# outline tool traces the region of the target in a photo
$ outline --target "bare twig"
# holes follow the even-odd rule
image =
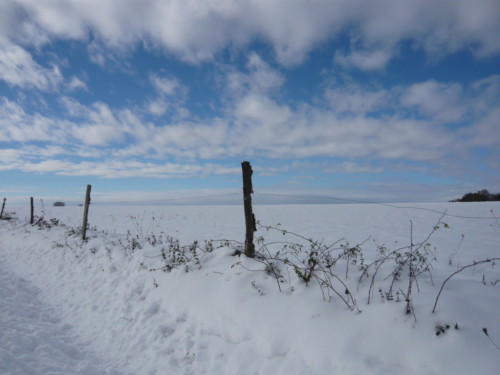
[[[488,338],[493,345],[499,350],[500,350],[500,348],[493,340],[489,335],[487,328],[483,328],[482,330],[483,332]]]
[[[384,251],[385,247],[379,247],[381,256],[365,267],[358,280],[358,290],[363,277],[368,275],[370,269],[375,269],[371,276],[370,285],[368,291],[368,298],[367,303],[370,304],[373,294],[376,277],[381,267],[389,260],[395,260],[396,266],[392,271],[387,278],[392,276],[392,280],[389,288],[388,295],[392,293],[396,280],[400,277],[404,269],[408,267],[409,271],[408,288],[407,295],[411,301],[412,284],[417,281],[418,276],[426,271],[430,273],[431,265],[427,258],[430,251],[428,242],[434,233],[442,226],[447,227],[447,224],[442,221],[444,213],[438,220],[424,240],[417,243],[413,243],[413,224],[411,221],[410,236],[410,245],[401,247],[386,254]],[[407,309],[413,305],[407,302]]]
[[[491,262],[500,260],[500,258],[491,258],[479,261],[475,261],[472,263],[462,267],[448,276],[444,281],[441,286],[435,301],[432,311],[434,314],[438,303],[438,301],[446,283],[454,276],[459,273],[468,268],[473,267],[474,267],[479,264],[486,263],[491,263]]]

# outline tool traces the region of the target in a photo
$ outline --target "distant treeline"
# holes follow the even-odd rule
[[[451,202],[472,202],[493,201],[500,201],[500,193],[494,194],[489,193],[489,191],[485,189],[482,190],[475,193],[468,193],[463,196],[464,197],[457,199],[449,201]]]

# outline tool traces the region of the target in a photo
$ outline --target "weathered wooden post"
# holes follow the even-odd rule
[[[91,185],[87,185],[86,192],[83,220],[82,233],[82,240],[86,241],[86,234],[88,223],[88,214],[90,201]]]
[[[251,257],[255,257],[255,246],[253,242],[253,237],[256,230],[256,226],[255,217],[253,213],[252,204],[252,200],[251,195],[253,192],[252,178],[253,170],[249,161],[242,162],[243,186],[243,194],[245,217],[246,230],[245,245],[245,249],[244,251],[246,256]]]
[[[5,206],[6,202],[6,198],[3,198],[3,202],[2,207],[0,213],[0,219],[2,219]]]
[[[30,224],[33,225],[34,223],[34,201],[33,197],[30,197],[30,207],[31,211],[30,220]]]

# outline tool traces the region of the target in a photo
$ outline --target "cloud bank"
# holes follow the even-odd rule
[[[242,47],[259,40],[271,45],[278,61],[286,66],[301,63],[310,51],[320,44],[346,32],[349,36],[350,50],[335,56],[340,64],[352,64],[362,69],[377,69],[385,66],[390,59],[396,55],[400,44],[409,40],[416,48],[421,48],[434,59],[464,49],[471,50],[479,58],[495,55],[500,51],[500,3],[495,0],[410,0],[406,1],[384,0],[374,2],[334,0],[249,0],[245,1],[227,0],[86,0],[14,0],[2,2],[0,6],[2,49],[12,48],[9,44],[41,46],[56,39],[81,40],[90,44],[89,52],[97,55],[104,49],[122,53],[140,44],[149,48],[161,50],[191,63],[212,60],[220,51],[229,46]]]

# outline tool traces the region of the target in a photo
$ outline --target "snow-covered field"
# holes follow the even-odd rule
[[[242,206],[119,207],[91,206],[89,240],[83,243],[74,229],[82,224],[82,207],[47,207],[36,212],[51,228],[28,225],[28,207],[5,208],[16,212],[17,220],[0,221],[0,374],[148,374],[386,374],[499,374],[500,359],[500,267],[493,262],[477,264],[458,273],[446,283],[433,315],[432,310],[441,285],[453,272],[476,261],[500,257],[500,203],[398,204],[404,208],[370,205],[254,206],[254,212],[260,225],[255,238],[263,237],[257,245],[268,261],[260,261],[234,255],[244,237],[244,218]],[[311,243],[318,253],[342,254],[347,248],[356,250],[348,257],[340,257],[332,268],[320,273],[321,262],[312,267],[313,276],[307,285],[299,273],[320,255],[311,254]],[[424,256],[412,264],[425,267],[412,283],[410,315],[405,313],[411,263],[404,264],[389,296],[392,274],[408,251]],[[333,288],[322,287],[314,275],[330,278]],[[448,211],[437,229],[441,214],[427,210]],[[270,264],[276,267],[279,277],[269,271]],[[301,253],[294,253],[298,245],[305,245]],[[361,277],[363,264],[369,277]],[[391,253],[385,262],[373,263]],[[367,304],[373,274],[371,301]],[[266,230],[267,224],[279,229]],[[454,216],[483,217],[473,219]]]

